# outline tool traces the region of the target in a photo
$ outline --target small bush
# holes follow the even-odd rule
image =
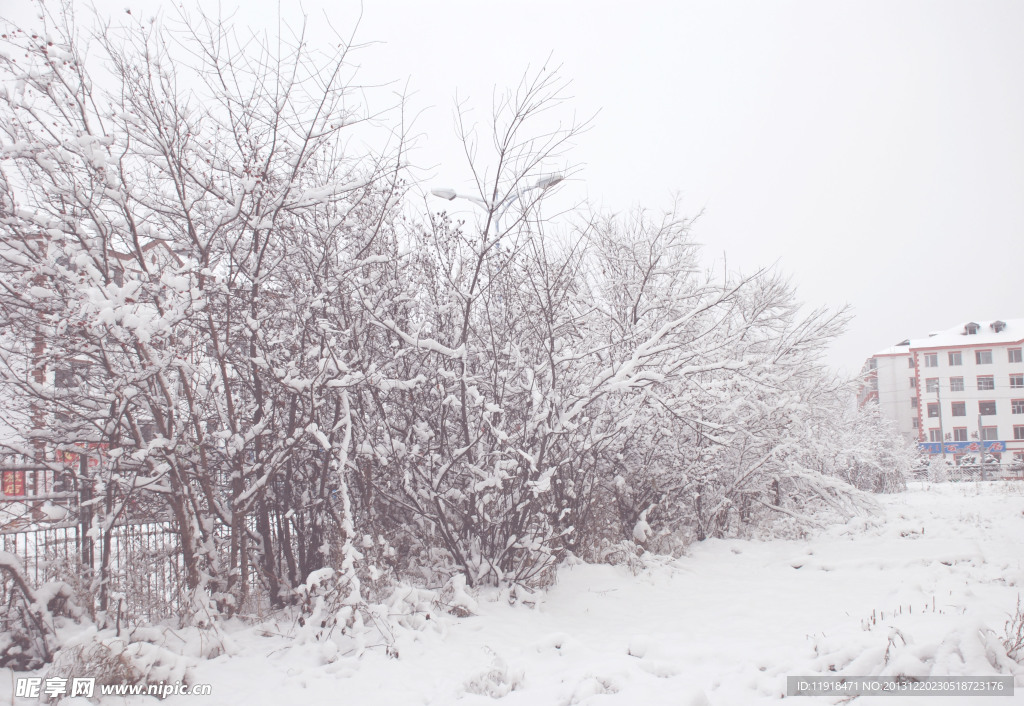
[[[195,660],[180,653],[180,644],[171,649],[165,644],[167,635],[157,630],[147,630],[137,635],[127,635],[117,636],[113,630],[97,631],[91,628],[70,640],[55,656],[46,676],[69,678],[85,674],[95,677],[98,684],[142,684],[182,682],[189,683],[190,672]],[[141,637],[149,639],[135,639]]]
[[[1022,603],[1020,595],[1018,596],[1015,614],[1005,623],[1005,635],[1002,641],[1008,656],[1019,662],[1024,658],[1024,606]]]
[[[523,685],[523,673],[521,669],[514,669],[508,666],[502,658],[496,654],[492,653],[492,662],[490,668],[480,673],[465,684],[465,690],[470,693],[486,696],[497,699],[502,698]]]

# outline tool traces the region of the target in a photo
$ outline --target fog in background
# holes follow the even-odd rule
[[[876,349],[963,321],[1024,316],[1017,257],[1024,228],[1024,6],[1010,1],[702,2],[653,2],[631,7],[609,2],[422,2],[395,0],[284,3],[250,0],[241,10],[225,1],[218,12],[232,16],[240,31],[275,32],[280,18],[297,29],[305,12],[310,43],[353,37],[361,47],[352,54],[369,104],[382,111],[405,94],[404,119],[415,146],[409,156],[429,207],[458,209],[471,218],[473,209],[425,196],[431,186],[471,187],[470,174],[452,125],[456,96],[465,100],[471,119],[486,127],[494,91],[514,87],[526,72],[548,67],[572,82],[563,117],[592,121],[567,158],[574,175],[545,198],[545,213],[556,215],[585,199],[613,212],[641,204],[655,211],[678,203],[683,214],[699,217],[693,228],[710,264],[748,271],[773,264],[789,275],[808,305],[850,306],[854,316],[847,333],[830,348],[830,364],[852,375]],[[174,3],[96,0],[105,17],[175,15]],[[2,0],[3,15],[24,20],[28,2]]]

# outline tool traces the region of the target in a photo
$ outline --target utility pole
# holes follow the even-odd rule
[[[941,377],[936,382],[936,391],[939,415],[940,433],[940,446],[944,462],[946,458],[945,437],[943,419],[943,411],[941,399]]]

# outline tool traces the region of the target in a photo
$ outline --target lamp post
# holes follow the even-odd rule
[[[940,427],[940,445],[943,461],[946,461],[946,449],[944,428],[943,419],[943,413],[941,395],[941,380],[936,382],[935,390],[937,397],[937,401],[939,414],[938,418]]]
[[[545,191],[565,179],[559,172],[545,177],[542,177],[532,184],[518,189],[508,194],[501,200],[493,203],[483,198],[466,194],[462,194],[451,188],[435,188],[431,190],[431,195],[451,201],[457,198],[463,198],[481,206],[488,213],[494,213],[495,235],[500,231],[500,219],[510,206],[528,192],[534,190]]]
[[[978,420],[979,452],[979,458],[981,466],[981,475],[982,481],[987,481],[986,462],[985,442],[983,428],[983,416],[979,409]]]

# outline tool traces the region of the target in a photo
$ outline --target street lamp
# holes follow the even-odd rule
[[[500,232],[500,218],[511,205],[529,191],[536,190],[545,191],[564,180],[564,176],[558,172],[538,179],[534,184],[523,187],[506,195],[503,199],[495,203],[490,202],[482,198],[457,192],[451,188],[435,188],[431,190],[431,195],[451,201],[457,198],[462,198],[473,202],[481,206],[485,211],[494,213],[495,232]]]

